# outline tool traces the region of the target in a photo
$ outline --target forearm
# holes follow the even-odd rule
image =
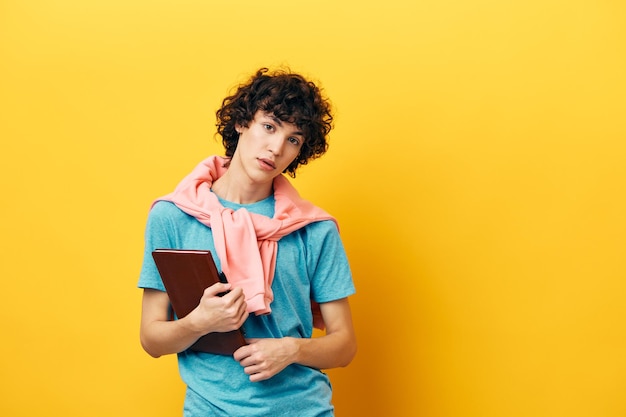
[[[303,365],[319,369],[327,369],[347,366],[355,356],[357,347],[355,338],[351,331],[344,331],[325,335],[320,337],[300,339],[298,338],[292,338],[289,342],[295,344],[293,362]]]
[[[240,348],[234,353],[234,357],[244,368],[244,372],[249,375],[252,382],[267,380],[291,364],[295,363],[318,369],[326,369],[345,366],[350,363],[356,352],[356,339],[353,328],[349,304],[347,298],[319,305],[326,325],[326,335],[314,338],[296,338],[292,337],[252,339],[248,340],[249,344]]]
[[[186,316],[178,320],[170,320],[169,314],[170,308],[169,299],[166,293],[161,291],[148,289],[144,290],[142,306],[142,316],[140,332],[140,339],[144,350],[152,356],[157,357],[167,354],[177,353],[185,350],[204,334],[215,332],[224,332],[234,330],[242,326],[248,315],[244,298],[243,292],[239,287],[221,298],[218,294],[231,289],[228,284],[217,283],[206,289],[197,307]]]
[[[294,355],[294,362],[319,369],[326,369],[347,366],[352,360],[356,353],[357,346],[348,299],[346,298],[331,302],[319,304],[326,328],[326,335],[319,337],[304,339],[293,339],[297,348]]]
[[[170,321],[155,321],[148,324],[143,327],[141,333],[141,343],[145,351],[153,357],[159,357],[163,355],[176,353],[184,351],[194,343],[203,334],[189,326],[188,320],[184,318],[180,320]]]

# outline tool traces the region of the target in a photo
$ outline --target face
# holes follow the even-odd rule
[[[304,141],[303,133],[293,124],[282,121],[270,114],[259,110],[247,127],[238,126],[237,130],[240,134],[236,151],[231,162],[231,169],[233,163],[238,163],[253,180],[260,181],[269,181],[282,173],[294,160],[298,155]]]

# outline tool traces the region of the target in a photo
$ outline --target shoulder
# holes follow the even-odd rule
[[[147,226],[148,230],[157,231],[168,231],[168,233],[174,233],[174,231],[189,230],[187,229],[192,228],[197,221],[195,219],[184,212],[173,203],[168,201],[157,201],[152,207],[149,212]]]
[[[159,200],[154,203],[150,210],[149,216],[152,220],[156,220],[165,221],[169,220],[173,221],[182,220],[191,217],[185,213],[172,202],[163,200]]]
[[[323,238],[326,236],[338,236],[339,232],[337,224],[332,220],[323,220],[309,223],[304,227],[301,230],[305,235],[316,238]]]
[[[175,215],[180,212],[182,212],[175,204],[169,201],[163,200],[158,200],[151,206],[150,214],[154,216],[162,216]]]
[[[300,239],[304,247],[309,255],[315,257],[327,252],[328,251],[335,251],[342,247],[343,245],[338,228],[335,222],[331,220],[324,220],[310,223],[297,232]]]

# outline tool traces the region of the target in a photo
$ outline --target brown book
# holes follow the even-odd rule
[[[210,251],[204,250],[155,249],[152,255],[169,297],[173,310],[178,318],[184,317],[197,307],[206,288],[218,282],[227,282],[224,274],[218,272]],[[189,349],[197,351],[226,355],[232,355],[236,349],[246,344],[242,328],[228,332],[213,332],[200,337]]]

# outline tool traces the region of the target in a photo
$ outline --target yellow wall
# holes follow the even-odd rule
[[[331,371],[339,416],[519,417],[609,417],[626,415],[626,81],[626,6],[619,0],[478,0],[267,2],[251,1],[1,0],[0,4],[1,278],[0,416],[179,416],[183,393],[174,358],[150,359],[138,344],[140,291],[135,288],[142,252],[142,235],[149,202],[167,191],[202,158],[221,149],[213,139],[214,110],[232,85],[262,65],[286,64],[320,81],[338,109],[329,155],[302,170],[296,182],[302,193],[338,216],[359,291],[352,301],[360,345],[358,356],[349,368]]]

